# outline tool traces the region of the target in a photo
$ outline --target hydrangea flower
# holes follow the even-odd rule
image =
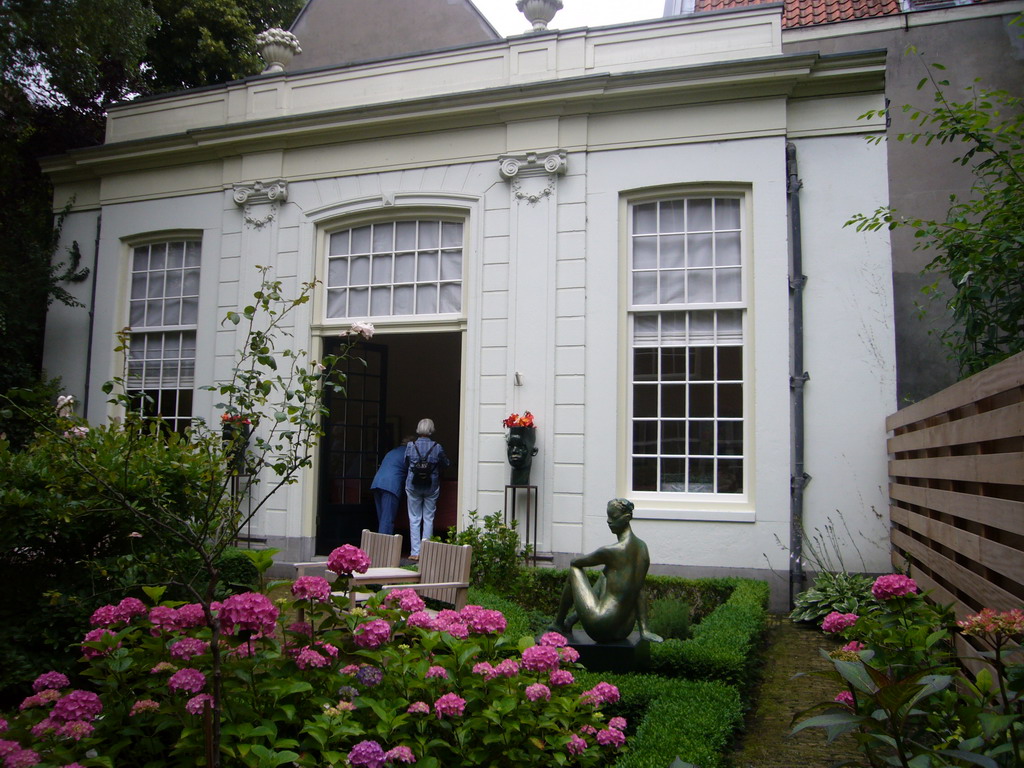
[[[537,701],[542,699],[545,701],[549,701],[551,697],[551,692],[547,685],[540,683],[536,683],[528,686],[525,690],[526,698],[532,701]]]
[[[201,671],[191,668],[183,668],[174,673],[169,679],[168,684],[171,691],[184,691],[192,693],[197,693],[202,690],[206,683],[206,677]]]
[[[94,627],[108,627],[124,621],[124,615],[118,606],[109,604],[97,608],[92,614],[90,618],[90,625]]]
[[[102,712],[103,706],[99,696],[95,692],[80,690],[72,690],[55,703],[50,717],[61,722],[68,722],[78,720],[92,721]]]
[[[489,680],[494,674],[494,668],[490,663],[485,661],[486,662],[479,662],[473,666],[472,671],[475,674],[482,675]]]
[[[329,664],[329,660],[312,647],[304,647],[297,655],[295,661],[298,668],[304,670],[310,667],[319,668],[323,668]]]
[[[538,644],[543,646],[562,647],[566,646],[568,642],[564,636],[556,632],[547,632],[540,637]]]
[[[877,577],[871,589],[872,595],[879,600],[887,600],[896,597],[900,597],[919,592],[918,586],[913,579],[901,574],[889,574]]]
[[[423,610],[419,610],[409,615],[406,620],[407,627],[416,627],[428,630],[434,629],[434,619],[430,614]]]
[[[434,702],[434,709],[439,719],[445,716],[462,716],[466,702],[464,699],[453,693],[448,693],[443,695]]]
[[[186,711],[191,714],[196,715],[202,714],[208,705],[212,708],[214,700],[212,696],[204,693],[193,697],[189,699],[185,706]]]
[[[625,731],[627,726],[627,722],[625,718],[620,716],[612,717],[608,722],[608,727],[617,730],[621,731]]]
[[[349,763],[353,766],[366,766],[366,768],[383,768],[384,762],[384,751],[378,742],[370,740],[365,740],[355,745],[349,753],[348,756]]]
[[[326,602],[330,600],[331,594],[331,587],[329,583],[325,578],[317,576],[302,576],[293,583],[291,591],[294,596],[301,599],[306,599],[318,602]]]
[[[156,606],[149,611],[148,620],[154,627],[153,635],[159,634],[159,630],[170,631],[177,628],[177,622],[176,611],[172,608],[168,606]]]
[[[170,646],[169,651],[171,656],[176,659],[187,661],[196,656],[200,656],[209,652],[209,642],[197,638],[185,637],[175,642]]]
[[[426,679],[436,678],[447,679],[449,678],[448,672],[443,666],[430,666],[425,675]]]
[[[858,641],[851,641],[845,645],[840,649],[843,651],[857,653],[865,649],[864,644]]]
[[[384,758],[385,762],[401,762],[409,764],[415,763],[416,759],[411,749],[405,746],[397,746],[386,752]]]
[[[40,763],[41,759],[38,753],[30,749],[19,749],[6,755],[4,759],[4,764],[5,768],[30,768]]]
[[[509,678],[514,677],[520,673],[520,663],[512,659],[505,659],[498,663],[494,668],[494,674],[497,676],[501,676]]]
[[[140,699],[133,704],[129,714],[132,716],[146,712],[155,711],[159,710],[159,703],[151,699]]]
[[[840,692],[834,697],[834,701],[853,710],[855,706],[855,702],[852,692],[845,690]]]
[[[20,744],[16,741],[0,739],[0,758],[3,758],[20,748]]]
[[[380,619],[375,619],[359,625],[355,630],[353,634],[353,640],[359,647],[369,649],[377,649],[389,639],[391,628],[387,621]]]
[[[977,614],[969,615],[963,620],[957,622],[963,634],[970,635],[999,635],[1014,638],[1024,635],[1024,611],[1017,609],[1004,612],[999,612],[987,607]]]
[[[581,694],[580,698],[587,702],[592,703],[595,707],[605,703],[614,703],[618,701],[620,697],[620,693],[617,687],[606,682],[600,682],[593,688]]]
[[[393,605],[397,603],[399,608],[404,611],[411,613],[421,611],[425,608],[425,604],[421,597],[413,589],[403,588],[389,591],[384,600],[385,605]]]
[[[367,687],[374,687],[378,685],[383,681],[384,673],[380,668],[370,665],[364,665],[357,670],[356,677],[359,683]]]
[[[288,625],[286,629],[289,632],[308,637],[311,637],[313,633],[313,628],[312,623],[303,621],[304,622],[294,622]]]
[[[44,690],[54,689],[57,690],[70,686],[70,682],[67,676],[59,672],[53,671],[49,671],[36,678],[32,685],[33,691],[38,693]]]
[[[83,643],[100,642],[104,637],[109,636],[114,637],[115,633],[106,628],[99,627],[88,632],[83,639]],[[105,648],[95,648],[87,646],[83,646],[83,655],[87,658],[98,658],[108,653],[113,649]],[[121,648],[120,640],[114,648]]]
[[[599,745],[606,746],[620,747],[625,743],[626,737],[620,730],[610,728],[601,730],[597,733],[596,738]]]
[[[430,711],[430,707],[426,702],[420,701],[415,701],[409,705],[406,711],[410,714],[428,714]]]
[[[506,619],[500,611],[487,609],[475,605],[465,606],[460,615],[470,631],[479,634],[498,634],[503,633],[507,625]]]
[[[350,576],[354,573],[365,573],[371,564],[371,560],[364,551],[350,544],[345,544],[332,551],[328,557],[327,568],[337,574],[344,576]]]
[[[566,746],[566,750],[569,754],[576,755],[583,754],[587,747],[588,746],[586,741],[578,735],[573,734]]]
[[[560,661],[558,650],[554,647],[541,645],[536,645],[524,649],[522,653],[522,665],[527,669],[534,671],[543,671],[557,669]]]
[[[202,605],[195,603],[182,605],[175,610],[174,620],[177,629],[186,629],[206,626],[207,622],[206,615]]]
[[[78,741],[91,735],[94,730],[94,726],[89,722],[82,720],[74,720],[60,725],[57,729],[57,735],[71,740]]]
[[[826,616],[822,623],[822,630],[827,633],[837,633],[855,624],[859,617],[857,614],[851,613],[844,614],[834,611]]]
[[[551,672],[549,676],[549,681],[552,686],[560,686],[571,685],[574,681],[574,676],[570,671],[559,669]]]
[[[145,604],[137,598],[131,597],[126,597],[117,605],[126,621],[128,621],[137,616],[145,615],[147,611]]]
[[[258,593],[250,592],[229,596],[222,604],[220,610],[220,617],[225,632],[230,634],[240,631],[247,631],[259,635],[273,635],[279,613],[278,608],[265,596]]]
[[[569,663],[575,663],[579,658],[579,652],[574,648],[567,646],[558,649],[562,661]]]

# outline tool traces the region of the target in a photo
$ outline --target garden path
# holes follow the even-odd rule
[[[762,680],[751,712],[747,715],[746,731],[731,758],[734,768],[824,768],[849,760],[851,765],[866,765],[851,736],[843,736],[833,743],[827,743],[822,729],[808,729],[793,736],[789,736],[793,716],[819,702],[832,699],[839,689],[831,680],[813,675],[792,679],[795,674],[827,669],[827,663],[818,652],[819,648],[831,649],[839,645],[812,626],[794,624],[787,616],[771,615],[769,621],[762,668]]]

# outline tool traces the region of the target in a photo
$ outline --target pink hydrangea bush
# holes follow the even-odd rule
[[[6,717],[1,765],[147,764],[196,765],[205,756],[204,719],[215,711],[220,723],[225,764],[244,764],[239,755],[257,747],[288,752],[288,763],[307,768],[326,765],[381,766],[424,764],[547,764],[556,753],[573,766],[609,765],[624,746],[624,719],[605,717],[601,708],[619,699],[616,687],[602,682],[584,693],[575,681],[577,654],[560,634],[546,633],[538,644],[522,648],[504,634],[506,619],[500,612],[473,605],[431,616],[413,590],[394,590],[362,608],[348,610],[347,599],[324,598],[321,582],[306,579],[292,589],[291,609],[303,606],[307,614],[301,626],[282,618],[282,608],[258,593],[240,594],[209,606],[123,601],[95,612],[82,657],[96,691],[72,688],[68,676],[56,671],[41,675],[18,711]],[[356,570],[364,560],[347,550],[338,566]],[[515,718],[500,744],[487,737]],[[222,663],[219,679],[211,673],[214,656]],[[253,724],[270,721],[276,728],[253,731]]]

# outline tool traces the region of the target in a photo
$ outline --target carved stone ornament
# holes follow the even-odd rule
[[[557,150],[546,154],[530,152],[530,153],[503,155],[499,156],[499,172],[502,178],[512,182],[512,191],[517,200],[525,201],[532,205],[553,193],[556,185],[557,177],[567,172],[567,159],[565,150]],[[522,180],[530,177],[546,177],[546,187],[535,192],[524,191]]]
[[[236,204],[243,208],[243,217],[245,222],[258,229],[270,222],[276,217],[279,203],[287,200],[287,183],[284,179],[265,182],[259,180],[251,184],[235,184],[233,190],[233,199]],[[269,210],[263,210],[257,215],[256,206],[269,206]]]

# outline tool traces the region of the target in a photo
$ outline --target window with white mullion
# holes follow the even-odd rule
[[[436,219],[422,219],[374,223],[332,233],[329,237],[327,260],[327,318],[337,318],[375,316],[457,314],[462,308],[463,223]]]
[[[132,249],[129,310],[130,341],[128,355],[127,387],[136,397],[145,415],[161,417],[173,430],[180,431],[189,426],[192,413],[192,391],[194,386],[201,255],[200,241],[181,239],[136,246]]]
[[[744,299],[742,272],[740,199],[731,197],[699,197],[635,204],[631,210],[630,266],[631,282],[630,330],[631,338],[630,381],[631,459],[629,469],[631,489],[636,492],[703,494],[740,494],[744,492],[744,379],[743,375]]]

